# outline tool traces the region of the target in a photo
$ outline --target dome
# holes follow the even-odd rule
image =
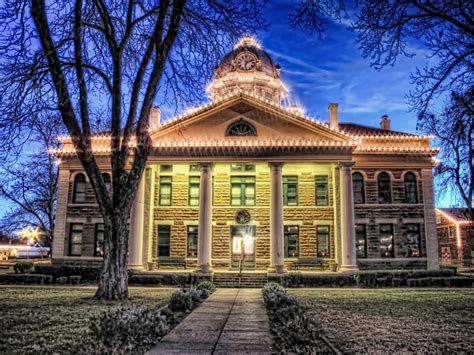
[[[236,64],[236,60],[242,52],[243,53],[248,52],[253,54],[257,59],[256,71],[263,72],[274,78],[280,78],[279,65],[274,63],[269,54],[264,50],[261,47],[253,37],[243,37],[237,44],[232,51],[231,51],[222,59],[220,63],[215,69],[215,77],[217,78],[225,76],[228,72],[238,71],[238,68]]]

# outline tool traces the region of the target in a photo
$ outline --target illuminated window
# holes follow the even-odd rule
[[[408,172],[407,174],[406,172],[404,179],[405,195],[405,199],[406,203],[416,203],[418,202],[417,191],[417,182],[415,174]]]
[[[254,126],[247,122],[242,120],[233,123],[228,127],[226,132],[226,136],[256,136],[256,130]]]
[[[104,224],[102,223],[97,223],[95,226],[95,243],[94,256],[103,256],[104,254],[104,245],[105,235]]]
[[[251,206],[255,205],[256,190],[255,189],[255,177],[231,177],[231,206]]]
[[[286,258],[291,257],[298,257],[299,255],[299,250],[298,246],[299,242],[299,227],[297,226],[285,226],[284,229],[284,251],[285,255],[284,255]]]
[[[158,257],[169,257],[170,255],[170,238],[171,226],[169,225],[159,225],[158,228]]]
[[[165,173],[171,173],[173,170],[173,166],[171,165],[160,165],[160,172]]]
[[[189,193],[188,200],[189,206],[198,206],[199,204],[199,197],[200,177],[198,176],[190,176],[189,179]]]
[[[231,172],[254,172],[255,170],[255,165],[251,164],[231,164]]]
[[[103,173],[102,176],[106,189],[110,194],[111,191],[111,178],[109,174],[107,173]]]
[[[366,229],[366,225],[362,224],[356,224],[355,228],[356,236],[356,246],[357,258],[367,258],[367,240]]]
[[[69,255],[72,256],[81,256],[82,252],[82,244],[83,228],[83,224],[79,223],[72,223],[70,226],[70,238]]]
[[[390,178],[388,174],[389,173],[383,172],[379,174],[378,179],[378,202],[382,204],[387,203],[391,203],[391,187]]]
[[[289,206],[297,206],[298,204],[298,177],[296,176],[286,176],[284,177],[283,178],[283,195],[284,205]]]
[[[384,258],[394,258],[395,256],[394,246],[393,225],[391,224],[380,224],[379,229],[380,227],[380,249],[381,257]]]
[[[162,206],[171,206],[172,190],[172,177],[166,176],[160,176],[159,191],[159,205]]]
[[[317,256],[320,257],[330,257],[330,243],[329,245],[330,237],[330,227],[326,225],[320,225],[322,226],[317,226],[316,232],[317,242]]]
[[[198,245],[198,227],[196,226],[188,226],[187,229],[187,256],[193,258],[197,257]]]
[[[407,257],[421,257],[420,236],[420,225],[418,224],[408,224],[406,225],[407,231]]]
[[[353,186],[354,204],[361,204],[365,203],[364,184],[364,180],[362,174],[357,172],[352,175],[353,182]]]
[[[317,176],[315,177],[316,185],[316,205],[319,206],[328,206],[329,203],[328,198],[328,177],[326,176]]]
[[[86,179],[84,174],[80,173],[75,176],[74,182],[73,197],[73,202],[76,203],[80,203],[85,202],[85,201]]]

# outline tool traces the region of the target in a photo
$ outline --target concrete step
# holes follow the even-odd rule
[[[218,287],[227,288],[238,288],[236,287],[245,288],[259,288],[263,286],[267,283],[268,279],[266,273],[244,273],[240,274],[236,273],[215,273],[213,279],[214,284]]]

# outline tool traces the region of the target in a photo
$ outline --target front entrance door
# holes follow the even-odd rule
[[[441,248],[442,260],[441,264],[447,266],[451,265],[451,248],[449,247],[443,247]]]
[[[243,226],[231,226],[231,268],[238,268],[242,265],[242,269],[251,269],[255,268],[255,226],[241,225]]]

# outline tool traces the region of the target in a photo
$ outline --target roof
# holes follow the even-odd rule
[[[470,217],[469,214],[469,210],[466,208],[437,208],[437,210],[443,213],[449,217],[453,220],[457,222],[465,222],[472,221],[474,220],[471,215]]]
[[[339,123],[339,129],[344,133],[348,134],[352,136],[372,136],[376,137],[391,136],[417,137],[422,138],[422,136],[404,132],[390,130],[386,130],[379,128],[372,127],[358,124],[350,123]]]

